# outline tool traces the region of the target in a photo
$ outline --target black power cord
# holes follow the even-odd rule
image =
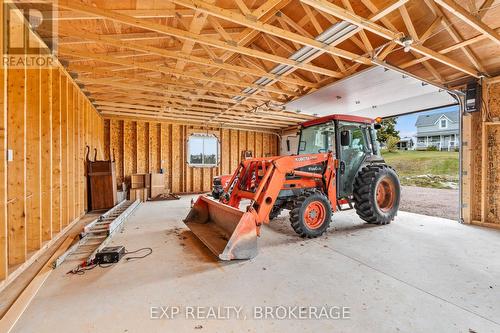
[[[113,263],[107,264],[96,262],[93,260],[89,262],[85,261],[80,264],[76,267],[68,272],[66,273],[68,274],[84,275],[85,271],[91,270],[97,267],[103,268],[107,268],[113,266]],[[146,248],[141,248],[137,250],[131,251],[125,251],[125,255],[138,253],[145,250],[148,250],[148,252],[141,256],[126,257],[125,260],[128,261],[145,258],[153,253],[152,248],[148,247],[144,247]]]
[[[132,251],[127,251],[126,250],[125,255],[137,253],[146,250],[148,250],[149,251],[145,254],[141,256],[126,257],[125,260],[129,261],[131,260],[140,259],[144,258],[148,256],[153,252],[152,248],[148,247],[147,247]]]

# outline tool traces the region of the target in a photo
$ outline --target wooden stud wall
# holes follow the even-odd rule
[[[186,142],[190,134],[197,133],[206,133],[208,129],[190,125],[175,124],[164,122],[153,122],[137,121],[111,118],[104,121],[104,138],[106,157],[114,151],[116,166],[117,183],[119,184],[125,181],[129,183],[131,174],[157,172],[162,168],[166,175],[164,185],[174,193],[186,193],[210,191],[212,184],[212,179],[215,175],[232,173],[237,167],[242,150],[252,150],[256,157],[274,155],[278,154],[278,139],[275,134],[238,130],[209,128],[208,132],[219,137],[221,153],[219,167],[211,168],[197,168],[189,167],[186,161]]]
[[[483,84],[483,104],[481,113],[472,113],[464,118],[464,157],[463,164],[465,173],[463,179],[464,190],[463,199],[465,206],[463,210],[465,222],[496,228],[500,228],[500,84],[498,77],[490,83],[486,80]]]
[[[72,222],[78,219],[85,213],[86,201],[85,191],[84,154],[86,145],[97,148],[99,158],[103,158],[104,121],[61,65],[50,68],[22,67],[0,69],[0,152],[0,233],[0,280],[2,284],[14,277],[29,259],[36,256],[45,243],[61,232]],[[7,149],[13,150],[13,161],[6,161]]]
[[[482,179],[486,178],[483,198],[485,201],[483,206],[484,212],[482,222],[487,223],[496,223],[500,228],[500,82],[490,84],[486,83],[485,95],[488,114],[487,121],[483,123],[483,127],[485,143],[483,143],[483,150],[484,156],[482,156],[484,165],[485,175]]]

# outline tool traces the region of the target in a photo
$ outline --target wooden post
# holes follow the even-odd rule
[[[51,84],[52,72],[50,69],[41,69],[41,91],[44,91],[41,95],[41,141],[42,151],[41,160],[42,176],[41,180],[42,184],[42,241],[49,241],[52,237],[52,96],[52,82]]]
[[[0,151],[5,153],[0,154],[0,280],[6,279],[8,274],[8,261],[7,220],[7,164],[5,151],[7,147],[7,120],[6,93],[5,84],[7,71],[4,69],[3,60],[0,66]],[[3,1],[0,7],[0,36],[4,36],[3,23]],[[4,43],[4,39],[0,37],[0,50],[3,55]]]
[[[487,149],[487,134],[488,128],[483,121],[481,125],[481,157],[481,222],[484,223],[486,222],[487,202],[487,156],[488,158]]]
[[[41,248],[42,244],[42,226],[41,209],[42,205],[41,168],[41,94],[42,89],[40,84],[41,72],[40,68],[32,68],[27,70],[27,129],[27,165],[27,205],[28,209],[27,220],[27,231],[28,251],[35,251]]]
[[[461,177],[462,181],[462,202],[463,206],[461,207],[463,219],[464,223],[471,223],[472,219],[471,195],[472,191],[472,178],[473,174],[472,165],[472,156],[471,152],[472,142],[471,138],[472,134],[472,115],[468,115],[463,117],[463,127],[461,135],[462,145],[462,173]]]
[[[487,178],[488,156],[487,146],[488,144],[488,127],[485,123],[486,120],[484,116],[483,116],[486,111],[483,107],[481,110],[481,173],[481,222],[486,224],[487,211],[488,207],[487,202]],[[487,95],[488,86],[487,82],[483,81],[482,92],[482,100],[488,105]]]
[[[7,88],[8,112],[8,148],[13,151],[13,160],[8,163],[8,235],[9,266],[20,264],[26,260],[27,253],[26,226],[26,126],[26,98],[25,94],[26,82],[26,68],[21,69],[8,69],[8,84]]]
[[[75,217],[80,216],[80,193],[79,189],[80,179],[79,181],[80,173],[79,167],[80,165],[80,160],[81,150],[79,138],[79,111],[79,94],[75,85],[73,92],[74,97],[73,102],[73,115],[74,137],[74,148],[73,152],[74,162],[74,175],[73,179],[74,193],[74,211]]]
[[[67,137],[68,147],[67,152],[68,174],[67,184],[68,188],[68,216],[70,221],[73,221],[76,217],[74,210],[75,203],[74,188],[74,146],[74,85],[69,82],[68,81],[67,100],[68,109],[67,116],[67,124],[68,128]]]
[[[68,212],[69,201],[69,192],[68,163],[69,158],[68,153],[69,148],[68,131],[68,82],[66,76],[62,74],[60,83],[61,95],[61,215],[62,229],[69,224],[70,220]]]
[[[61,216],[61,156],[61,86],[60,73],[58,68],[52,70],[52,162],[52,231],[54,234],[62,230]]]

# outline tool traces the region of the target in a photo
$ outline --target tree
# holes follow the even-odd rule
[[[393,136],[389,136],[387,139],[386,145],[387,149],[389,152],[393,152],[397,151],[397,145],[400,140],[398,137]]]
[[[392,117],[394,118],[388,118],[383,120],[381,124],[381,128],[377,130],[377,138],[380,143],[386,143],[389,137],[394,137],[398,138],[398,141],[400,139],[399,132],[396,128],[395,129],[397,122],[397,117]]]

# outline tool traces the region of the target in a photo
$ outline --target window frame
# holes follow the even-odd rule
[[[448,126],[448,120],[445,118],[441,118],[439,121],[440,127],[439,125],[440,129],[446,129]],[[444,122],[445,125],[443,127],[443,120]]]
[[[220,147],[221,147],[219,138],[215,134],[199,133],[192,133],[187,136],[186,142],[186,160],[189,167],[196,168],[211,168],[218,167],[220,163],[220,155],[221,151]],[[194,137],[195,138],[203,138],[202,159],[202,163],[191,163],[191,154],[190,139]],[[212,138],[216,140],[216,159],[215,163],[205,163],[205,139]]]

